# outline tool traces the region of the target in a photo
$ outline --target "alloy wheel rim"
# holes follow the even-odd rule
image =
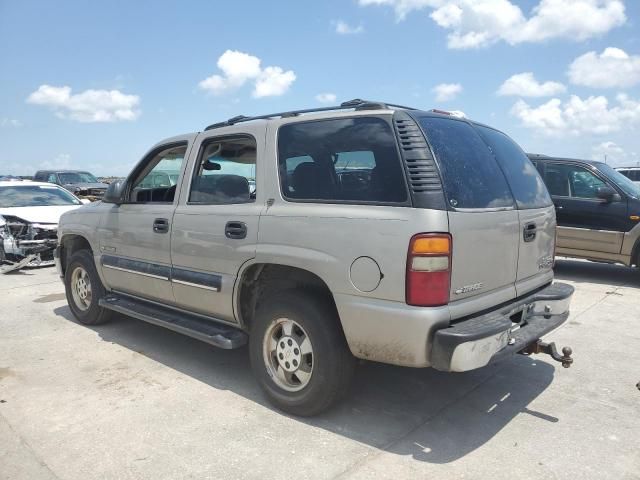
[[[88,273],[84,268],[79,266],[73,270],[71,280],[71,290],[73,299],[76,307],[82,311],[86,311],[90,308],[92,299],[92,293],[91,282]]]
[[[314,363],[313,348],[310,339],[304,329],[296,321],[286,318],[278,318],[272,322],[265,334],[263,342],[263,354],[266,367],[274,382],[282,389],[292,392],[300,391],[307,386],[312,376]]]

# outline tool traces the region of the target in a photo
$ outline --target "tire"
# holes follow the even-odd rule
[[[298,290],[290,290],[280,293],[260,304],[253,321],[250,334],[250,358],[255,377],[271,402],[279,409],[298,416],[313,416],[329,408],[347,392],[354,372],[355,359],[350,352],[339,324],[339,320],[335,307],[321,297]],[[277,347],[273,350],[274,339]],[[276,358],[282,354],[281,361]]]
[[[87,325],[95,325],[102,324],[110,320],[112,311],[100,307],[98,303],[100,298],[104,297],[106,292],[96,270],[93,255],[89,250],[84,249],[73,253],[69,261],[65,274],[65,288],[67,301],[74,316],[81,323]]]

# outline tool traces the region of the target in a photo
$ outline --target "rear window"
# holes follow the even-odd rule
[[[477,132],[468,123],[452,119],[433,117],[423,117],[419,121],[434,151],[442,174],[447,200],[452,207],[460,209],[481,209],[514,207],[514,201],[505,178],[492,153]]]
[[[280,180],[283,197],[293,201],[314,201],[330,203],[405,203],[408,198],[404,175],[397,149],[394,135],[389,124],[381,118],[362,117],[358,118],[324,120],[286,125],[279,129],[278,145]]]
[[[507,179],[519,209],[527,209],[547,207],[552,205],[552,201],[541,177],[533,164],[519,146],[506,135],[490,128],[478,126],[479,131],[494,154]]]

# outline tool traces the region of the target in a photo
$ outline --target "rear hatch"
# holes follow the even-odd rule
[[[449,227],[453,240],[450,300],[454,317],[471,313],[512,299],[551,281],[555,218],[551,200],[537,171],[521,149],[507,136],[490,128],[452,117],[429,114],[414,114],[429,142],[439,167],[448,209]],[[456,309],[456,302],[465,306]]]

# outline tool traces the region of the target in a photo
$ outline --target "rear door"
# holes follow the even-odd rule
[[[476,296],[492,294],[491,301],[486,307],[512,299],[516,296],[515,283],[517,274],[520,222],[514,200],[504,175],[487,145],[476,130],[468,122],[452,118],[433,116],[426,116],[418,119],[433,150],[439,166],[449,207],[449,228],[453,241],[451,288],[450,297],[452,302]]]
[[[260,214],[265,202],[264,193],[261,188],[256,188],[256,181],[261,182],[262,154],[264,147],[264,124],[245,124],[241,132],[221,135],[219,130],[213,130],[199,135],[194,145],[192,157],[189,166],[189,177],[182,183],[185,187],[174,215],[171,245],[173,291],[177,305],[188,310],[211,316],[230,322],[235,322],[233,307],[233,292],[238,272],[243,264],[255,256]]]
[[[549,283],[553,277],[553,258],[556,224],[553,203],[543,181],[536,168],[518,145],[505,134],[485,126],[475,126],[493,153],[507,180],[518,208],[519,230],[518,264],[516,282],[516,292],[519,297],[542,285]]]

